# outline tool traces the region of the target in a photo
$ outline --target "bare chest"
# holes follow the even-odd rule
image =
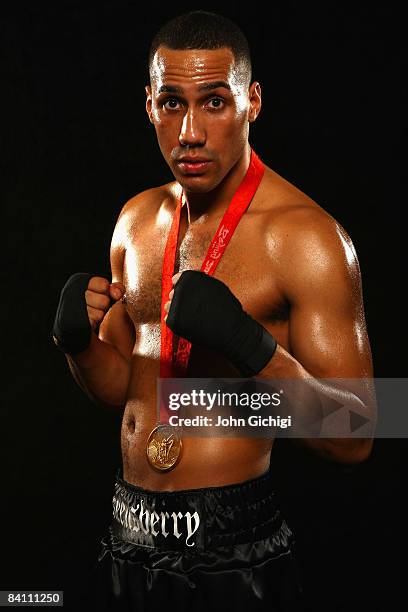
[[[245,310],[264,324],[285,320],[287,316],[286,306],[278,285],[278,262],[273,262],[273,248],[268,237],[263,236],[261,228],[248,217],[242,219],[218,264],[214,275],[225,283],[241,302]],[[152,324],[160,322],[161,285],[163,258],[169,227],[150,226],[143,231],[128,244],[124,264],[124,281],[126,289],[127,310],[136,327],[145,324]],[[193,224],[187,227],[183,221],[180,228],[179,241],[176,253],[174,273],[188,269],[200,270],[212,239],[218,225]]]

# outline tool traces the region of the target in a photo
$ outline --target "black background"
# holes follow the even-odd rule
[[[263,110],[251,134],[251,144],[266,163],[317,201],[347,229],[357,250],[362,273],[366,316],[377,378],[405,376],[406,310],[402,295],[405,248],[403,169],[406,156],[403,144],[406,96],[402,74],[406,65],[402,19],[393,5],[287,2],[283,7],[271,4],[269,17],[253,3],[176,3],[139,5],[133,0],[67,1],[51,3],[15,4],[3,9],[0,34],[3,46],[1,72],[2,134],[3,272],[2,327],[5,359],[1,416],[2,482],[1,589],[65,589],[66,610],[72,606],[79,582],[85,577],[96,557],[99,539],[109,523],[113,480],[120,461],[119,437],[120,415],[95,407],[74,384],[63,356],[52,346],[51,329],[60,290],[70,274],[81,270],[109,276],[109,244],[114,225],[122,205],[137,192],[171,180],[144,110],[144,86],[147,81],[146,58],[151,37],[165,20],[189,9],[204,8],[231,16],[245,31],[252,49],[254,77],[263,86]],[[285,512],[298,534],[299,558],[307,592],[316,610],[384,610],[386,599],[397,595],[401,585],[396,554],[405,550],[404,506],[401,491],[407,455],[405,440],[377,440],[370,460],[351,470],[326,464],[288,443],[278,442],[272,458]]]

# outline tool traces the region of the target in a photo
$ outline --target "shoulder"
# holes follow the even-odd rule
[[[123,205],[118,215],[112,238],[112,246],[117,247],[121,246],[126,247],[126,243],[138,229],[146,224],[154,222],[162,207],[173,208],[179,195],[179,186],[175,181],[158,187],[148,189],[135,195]]]
[[[350,249],[355,250],[352,241],[346,230],[338,221],[313,199],[296,187],[268,168],[262,185],[261,204],[260,208],[263,215],[264,227],[268,234],[275,236],[282,248],[282,256],[285,252],[291,257],[299,251],[303,255],[307,252],[319,251],[323,250],[338,253]]]
[[[360,273],[357,255],[353,242],[347,231],[334,217],[307,195],[274,173],[268,175],[265,193],[274,193],[269,207],[266,203],[264,210],[266,238],[274,247],[274,258],[279,257],[280,266],[284,273],[285,278],[291,279],[292,286],[296,278],[300,284],[321,284],[329,280],[358,281]]]
[[[319,206],[311,206],[302,202],[295,203],[285,208],[273,223],[268,224],[268,232],[276,232],[280,239],[282,248],[282,255],[290,259],[295,258],[303,258],[314,261],[323,265],[326,261],[321,259],[323,255],[328,258],[345,256],[349,259],[356,256],[355,249],[350,236],[342,225],[331,215]]]

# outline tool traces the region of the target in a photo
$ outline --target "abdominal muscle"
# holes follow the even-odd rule
[[[146,450],[148,438],[151,432],[158,423],[158,418],[156,399],[156,388],[159,375],[159,362],[156,341],[146,343],[144,337],[140,337],[133,354],[131,376],[128,392],[128,398],[122,421],[121,442],[124,479],[131,484],[150,490],[176,490],[218,486],[242,482],[260,476],[268,470],[273,439],[267,439],[212,436],[200,437],[183,432],[181,457],[175,467],[167,471],[158,471],[151,466],[147,459]],[[200,358],[195,357],[193,371],[188,373],[189,377],[199,378],[208,376],[206,362],[202,364],[201,375],[198,370]],[[154,333],[149,335],[151,340],[158,335]],[[219,376],[228,375],[223,369]],[[142,349],[148,344],[149,350]]]

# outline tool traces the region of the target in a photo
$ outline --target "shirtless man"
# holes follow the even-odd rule
[[[178,321],[188,320],[191,294],[202,289],[200,272],[193,273],[190,289],[183,287],[185,270],[199,271],[209,245],[232,198],[247,173],[251,159],[249,128],[261,110],[261,86],[251,80],[251,66],[246,40],[236,26],[222,17],[197,11],[167,23],[153,40],[150,56],[150,85],[146,87],[146,108],[164,158],[176,181],[138,194],[123,207],[114,230],[111,247],[112,281],[89,275],[74,275],[63,289],[54,329],[55,342],[65,353],[75,380],[94,401],[124,409],[121,439],[124,472],[116,484],[114,503],[114,527],[104,540],[99,562],[106,572],[99,585],[104,594],[97,609],[127,609],[137,601],[140,609],[176,601],[179,609],[225,609],[225,603],[217,600],[219,589],[225,589],[229,609],[294,609],[298,591],[290,562],[293,542],[290,530],[280,515],[267,478],[273,439],[230,437],[183,438],[182,458],[171,470],[157,470],[148,460],[146,451],[149,435],[157,424],[156,383],[160,373],[161,337],[161,285],[163,257],[172,220],[183,190],[186,204],[181,209],[172,291],[164,308],[177,335]],[[209,342],[197,335],[202,323],[193,317],[185,336],[193,342],[186,377],[236,377],[249,371],[238,364],[252,360],[252,355],[238,355],[242,343],[227,351],[218,338],[217,311],[224,327],[231,318],[232,299],[238,299],[252,324],[265,335],[252,351],[257,354],[263,341],[265,353],[252,374],[269,378],[319,379],[372,377],[372,364],[364,317],[359,266],[353,244],[342,227],[314,201],[267,166],[263,177],[208,286],[208,305],[215,328],[208,330]],[[329,460],[348,463],[364,461],[371,453],[371,439],[306,439],[302,441]]]

